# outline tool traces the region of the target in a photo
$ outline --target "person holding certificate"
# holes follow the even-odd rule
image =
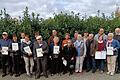
[[[10,46],[12,42],[9,38],[8,40],[8,33],[7,32],[3,32],[2,34],[2,38],[4,38],[0,40],[0,50],[2,54],[2,69],[3,73],[2,77],[5,77],[7,74],[7,68],[11,66],[8,66],[11,64],[9,59],[10,59],[9,51],[10,47]],[[10,68],[9,70],[9,74],[11,72]]]
[[[116,28],[115,31],[114,39],[117,40],[118,40],[119,44],[120,42],[120,28]],[[118,56],[117,60],[118,64],[117,73],[120,73],[120,49],[118,49]]]
[[[59,74],[61,72],[62,64],[61,54],[62,50],[61,45],[59,43],[59,38],[58,37],[54,37],[53,42],[55,42],[50,44],[50,50],[49,48],[50,52],[49,57],[51,60],[51,69],[50,67],[51,76],[54,74],[58,73]]]
[[[11,70],[13,68],[12,72],[11,73],[12,75],[15,71],[15,77],[21,76],[20,75],[20,42],[19,42],[17,37],[16,34],[13,34],[13,38],[12,43],[10,49],[11,47],[10,54],[12,59],[12,63],[14,63],[10,65],[11,67],[10,66]]]
[[[66,74],[68,71],[70,75],[72,75],[74,71],[75,63],[76,58],[75,60],[76,51],[75,47],[73,45],[71,40],[68,40],[67,45],[68,46],[64,46],[63,49],[62,54],[63,52],[62,57],[62,59],[64,64],[63,69],[63,74]],[[65,62],[66,60],[66,64]]]
[[[108,35],[108,39],[106,44],[107,50],[107,67],[108,71],[107,74],[113,76],[115,72],[116,65],[116,61],[118,54],[118,49],[120,49],[120,45],[118,41],[114,39],[113,40],[114,34],[113,33],[109,33]]]
[[[36,79],[40,78],[40,74],[42,73],[43,70],[43,75],[47,78],[48,78],[47,71],[47,60],[48,50],[49,50],[48,46],[46,42],[42,40],[42,36],[38,36],[37,35],[36,40],[33,45],[33,49],[34,59],[35,60],[37,64],[37,68],[35,77]],[[41,71],[41,69],[42,69],[42,70]]]
[[[33,73],[34,62],[33,59],[33,55],[32,51],[33,45],[29,38],[29,35],[25,35],[25,41],[22,42],[21,46],[21,50],[23,54],[23,56],[25,63],[25,67],[27,74],[27,76],[31,77]]]
[[[86,53],[85,49],[86,51],[85,47],[86,49],[86,45],[84,45],[84,43],[83,38],[81,34],[78,34],[77,39],[74,43],[74,45],[76,49],[77,52],[76,59],[75,71],[76,73],[80,72],[81,73],[82,72],[83,64]]]
[[[98,56],[97,60],[96,58],[97,66],[102,74],[104,71],[105,66],[106,54],[106,45],[105,47],[106,43],[103,39],[103,36],[99,36],[98,39],[98,45],[97,50],[95,54],[95,57]],[[100,55],[97,55],[97,51],[98,53]],[[103,56],[102,57],[102,55],[103,55]],[[105,58],[104,59],[104,57],[105,57]]]

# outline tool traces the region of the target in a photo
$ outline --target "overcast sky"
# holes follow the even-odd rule
[[[0,0],[0,10],[4,8],[6,8],[7,12],[13,17],[15,17],[23,15],[23,11],[26,6],[28,6],[30,14],[32,12],[40,13],[40,16],[45,18],[50,17],[52,17],[54,12],[59,13],[60,11],[69,12],[74,11],[76,13],[81,13],[81,15],[86,13],[87,15],[91,16],[95,16],[97,12],[97,10],[101,10],[99,11],[106,13],[104,14],[108,15],[116,10],[116,4],[120,4],[120,0]]]

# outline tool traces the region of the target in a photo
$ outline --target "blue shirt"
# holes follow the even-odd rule
[[[82,40],[80,41],[77,40],[74,44],[75,47],[77,52],[77,56],[80,56],[81,51],[80,53],[81,50],[81,47],[83,47],[83,43],[84,44]]]
[[[0,42],[0,48],[5,47],[11,48],[10,47],[12,43],[13,42],[9,39],[1,39]]]

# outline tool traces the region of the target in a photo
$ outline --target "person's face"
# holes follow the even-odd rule
[[[116,28],[115,31],[116,34],[119,34],[120,32],[120,28]]]
[[[80,41],[82,38],[82,36],[77,36],[77,40]]]
[[[57,31],[53,31],[52,34],[53,36],[57,36]]]
[[[29,37],[26,36],[25,39],[25,41],[29,41]]]
[[[13,37],[13,41],[17,41],[17,37]]]
[[[77,39],[78,33],[75,33],[74,36],[75,39]]]
[[[71,37],[68,35],[66,35],[65,38],[68,39]]]
[[[71,44],[73,43],[69,40],[67,44],[69,46],[73,45]]]
[[[92,40],[93,39],[93,35],[89,35],[89,39]]]
[[[113,36],[112,35],[108,35],[108,40],[112,40],[113,38]]]
[[[36,40],[38,41],[36,42],[40,43],[42,40],[42,38],[40,38]]]
[[[7,39],[8,37],[8,35],[4,34],[2,35],[3,39]]]
[[[100,29],[99,32],[100,36],[101,35],[104,33],[104,29]]]
[[[87,37],[88,35],[88,33],[84,33],[84,37]]]
[[[25,38],[25,33],[21,33],[21,37],[24,38]]]

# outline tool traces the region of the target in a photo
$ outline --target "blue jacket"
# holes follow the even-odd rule
[[[119,44],[118,40],[113,39],[112,43],[111,44],[112,47],[117,50],[116,52],[115,50],[115,55],[117,55],[118,54],[118,49],[120,49],[120,42]]]

